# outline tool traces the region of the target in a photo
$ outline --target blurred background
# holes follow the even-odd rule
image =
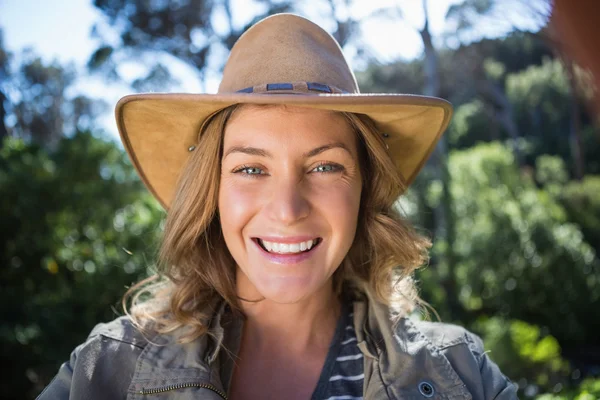
[[[455,106],[454,120],[423,172],[400,203],[405,213],[434,241],[431,263],[418,272],[422,297],[434,307],[443,321],[458,323],[479,334],[504,373],[518,384],[521,399],[600,399],[600,127],[593,106],[594,87],[593,66],[578,62],[575,36],[569,36],[567,17],[554,24],[553,3],[539,0],[321,0],[299,1],[259,0],[66,0],[61,2],[0,0],[0,329],[1,357],[0,398],[33,399],[52,378],[75,346],[82,342],[95,324],[121,315],[120,297],[126,288],[152,271],[164,213],[139,181],[119,142],[111,111],[119,97],[129,93],[157,91],[215,92],[229,49],[248,26],[267,15],[290,10],[316,21],[336,37],[356,72],[362,92],[403,92],[439,96],[450,100]]]

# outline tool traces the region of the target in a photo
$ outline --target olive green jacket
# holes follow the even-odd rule
[[[56,377],[40,395],[38,399],[80,399],[95,400],[136,399],[155,400],[178,399],[226,399],[233,368],[232,354],[238,353],[243,325],[243,319],[235,316],[226,305],[220,305],[215,313],[210,326],[211,335],[205,335],[188,344],[177,344],[177,338],[182,334],[143,336],[125,316],[108,323],[96,326],[87,341],[74,350],[69,361],[62,365]],[[388,308],[373,301],[355,301],[353,316],[358,345],[364,356],[364,399],[371,399],[516,399],[516,388],[486,355],[481,339],[457,325],[415,321],[405,318],[395,325],[390,320]]]

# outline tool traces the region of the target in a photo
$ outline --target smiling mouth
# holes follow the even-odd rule
[[[263,240],[259,238],[252,239],[264,250],[269,253],[286,255],[287,254],[291,255],[309,252],[313,250],[322,242],[322,238],[317,238],[310,240],[302,242],[294,243],[283,243],[271,242]]]

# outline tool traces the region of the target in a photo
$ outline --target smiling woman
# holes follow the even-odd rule
[[[478,337],[457,326],[419,321],[409,317],[419,303],[411,273],[426,261],[429,241],[415,232],[392,207],[423,165],[449,121],[451,109],[445,100],[409,95],[362,95],[336,41],[319,27],[299,16],[283,14],[266,18],[247,31],[233,48],[217,95],[156,94],[127,96],[117,105],[117,120],[125,147],[144,182],[168,211],[159,257],[161,272],[132,287],[124,297],[126,316],[95,328],[87,342],[77,348],[41,398],[265,399],[390,399],[419,398],[459,399],[514,399],[515,388],[488,358]]]
[[[246,107],[238,110],[228,122],[225,133],[218,209],[224,239],[239,269],[236,278],[238,293],[242,298],[265,298],[263,303],[290,304],[304,302],[309,299],[325,304],[329,298],[317,300],[316,292],[323,293],[331,277],[346,255],[354,239],[362,185],[355,134],[344,118],[329,111],[294,108],[287,109],[270,107],[264,110]]]

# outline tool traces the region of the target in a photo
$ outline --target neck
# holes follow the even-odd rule
[[[264,299],[256,302],[241,301],[242,310],[246,317],[244,332],[245,339],[252,343],[257,349],[264,346],[272,348],[281,346],[290,350],[295,350],[301,352],[308,348],[315,347],[328,349],[339,318],[341,305],[339,300],[333,291],[331,279],[319,290],[308,298],[292,304],[283,304],[274,302],[268,299]]]

